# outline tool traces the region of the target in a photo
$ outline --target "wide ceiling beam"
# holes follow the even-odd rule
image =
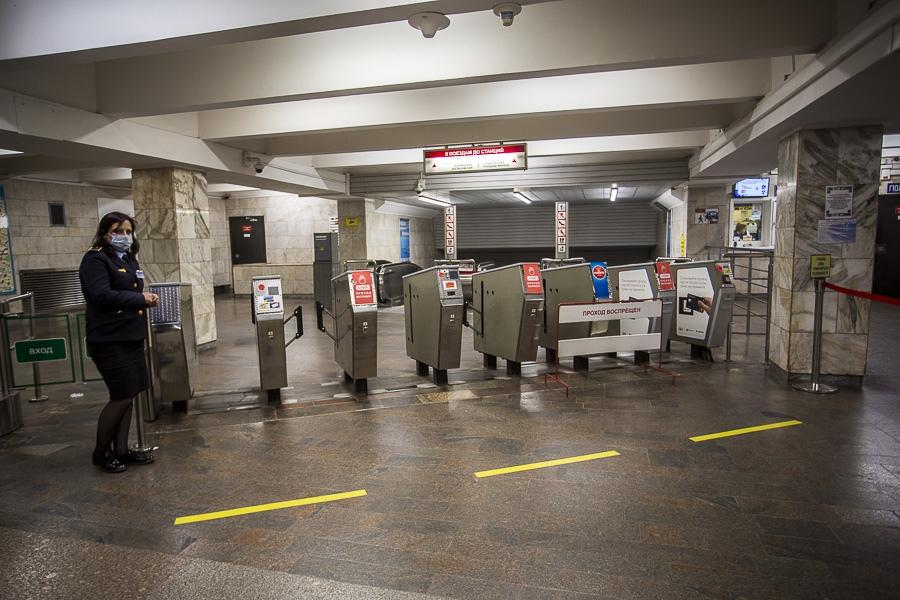
[[[135,168],[178,166],[205,172],[217,181],[307,195],[345,194],[348,189],[345,175],[310,166],[308,160],[274,159],[258,175],[252,167],[244,166],[241,150],[128,121],[111,119],[94,113],[47,102],[0,90],[0,147],[15,149],[39,156],[55,157],[76,162],[82,168],[111,166]]]
[[[193,48],[294,35],[403,20],[417,11],[434,11],[450,14],[491,9],[496,2],[489,0],[269,0],[249,3],[245,0],[155,0],[151,2],[110,2],[106,0],[29,0],[25,2],[2,0],[0,4],[0,70],[58,62],[85,62],[183,50]],[[532,4],[549,0],[520,0],[520,4]]]
[[[97,63],[96,70],[99,112],[119,116],[137,116],[386,91],[546,76],[769,57],[816,52],[835,34],[835,0],[754,0],[711,0],[622,2],[618,0],[567,0],[526,6],[511,28],[503,28],[489,9],[454,16],[450,27],[429,40],[400,21]]]

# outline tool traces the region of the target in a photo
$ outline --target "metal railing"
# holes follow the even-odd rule
[[[22,302],[22,315],[29,317],[29,339],[35,339],[34,315],[35,317],[35,301],[33,291],[13,296],[0,298],[0,316],[4,317],[10,314],[10,304],[17,302]],[[0,354],[0,384],[3,396],[7,395],[12,387],[12,365],[9,356],[10,348],[5,348]],[[29,401],[34,402],[43,402],[49,398],[42,392],[41,383],[40,364],[37,362],[32,363],[34,395]],[[0,337],[5,345],[9,339],[6,318],[0,318]]]
[[[764,336],[764,362],[768,363],[770,351],[769,324],[771,319],[772,305],[774,250],[748,247],[709,247],[708,252],[709,259],[727,260],[730,264],[736,293],[731,322],[729,326],[726,343],[726,361],[731,361],[732,335],[754,336]],[[762,319],[764,327],[763,331],[754,330],[754,319]]]

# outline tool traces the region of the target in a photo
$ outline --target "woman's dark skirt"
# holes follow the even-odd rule
[[[111,401],[130,399],[149,388],[149,377],[145,357],[144,340],[136,341],[94,342],[87,341],[87,346],[93,360],[103,378],[108,389]]]

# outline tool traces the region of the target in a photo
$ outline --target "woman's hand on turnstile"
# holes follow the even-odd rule
[[[148,292],[143,292],[142,294],[146,302],[148,307],[155,307],[158,303],[159,296],[156,294]]]

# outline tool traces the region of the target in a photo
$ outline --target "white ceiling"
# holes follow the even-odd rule
[[[354,178],[384,177],[411,183],[394,192],[401,202],[416,202],[413,190],[423,148],[476,142],[528,141],[530,171],[520,175],[542,199],[587,200],[621,180],[621,201],[646,200],[679,182],[666,175],[627,181],[634,164],[679,163],[694,181],[732,179],[774,168],[777,139],[793,128],[881,123],[892,133],[900,129],[897,50],[900,45],[900,0],[871,3],[845,0],[642,0],[528,0],[511,28],[503,27],[491,9],[495,2],[479,0],[275,0],[259,3],[218,0],[107,3],[101,0],[0,1],[0,147],[24,153],[0,156],[0,176],[68,172],[75,181],[127,176],[127,169],[171,165],[202,170],[213,183],[338,198],[348,196]],[[512,174],[500,185],[454,193],[454,202],[506,202],[518,176]],[[427,40],[405,21],[419,9],[448,13],[451,25]],[[599,175],[570,186],[534,184],[535,174],[574,166]],[[256,153],[264,167],[259,173],[245,161],[244,152]]]

